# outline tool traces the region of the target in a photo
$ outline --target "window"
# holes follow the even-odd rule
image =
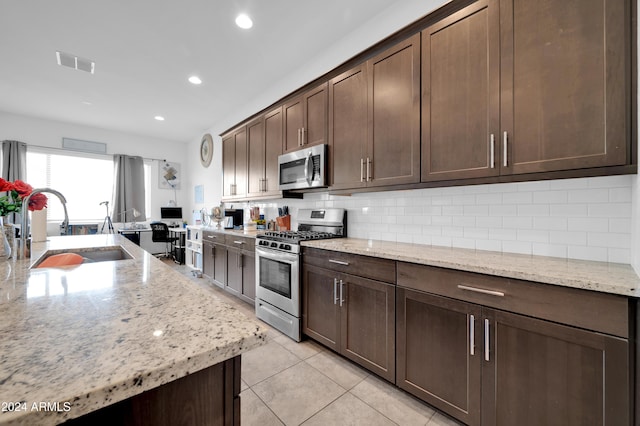
[[[101,222],[105,217],[107,213],[105,206],[99,203],[108,201],[111,210],[114,174],[113,160],[107,156],[64,152],[42,148],[28,148],[27,155],[27,182],[35,188],[48,187],[61,192],[67,200],[67,208],[70,220],[74,222]],[[55,196],[48,195],[49,199],[47,214],[47,221],[61,221],[65,218],[62,206]],[[145,175],[145,209],[150,212],[150,164],[145,163],[144,169]]]

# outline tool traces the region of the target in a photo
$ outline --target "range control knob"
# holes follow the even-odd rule
[[[279,245],[275,242],[272,242],[270,246],[274,248],[277,248],[278,246]]]

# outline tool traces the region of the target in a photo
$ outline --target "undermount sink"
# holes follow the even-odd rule
[[[30,268],[49,267],[54,265],[44,265],[40,266],[45,260],[53,256],[67,254],[75,254],[83,258],[80,263],[92,263],[97,262],[133,259],[133,256],[126,251],[122,246],[109,246],[111,247],[89,248],[82,248],[62,250],[50,250],[44,253]],[[67,266],[79,263],[75,261],[72,263],[59,263],[54,266]]]

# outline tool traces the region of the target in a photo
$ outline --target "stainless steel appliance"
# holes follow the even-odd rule
[[[302,149],[294,152],[281,155],[278,157],[279,171],[279,189],[281,190],[310,188],[326,186],[326,165],[327,145],[323,144]]]
[[[346,237],[346,211],[342,209],[300,209],[297,216],[298,224],[298,231],[270,231],[257,235],[256,241],[256,316],[284,333],[296,341],[301,341],[301,301],[300,296],[301,256],[300,243],[307,240]]]

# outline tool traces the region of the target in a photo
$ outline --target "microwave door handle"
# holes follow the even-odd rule
[[[312,171],[310,174],[309,169],[310,163],[312,166],[312,160],[311,162],[312,157],[312,153],[310,152],[309,152],[305,160],[305,181],[306,179],[308,185],[311,186],[312,182],[313,175]]]

